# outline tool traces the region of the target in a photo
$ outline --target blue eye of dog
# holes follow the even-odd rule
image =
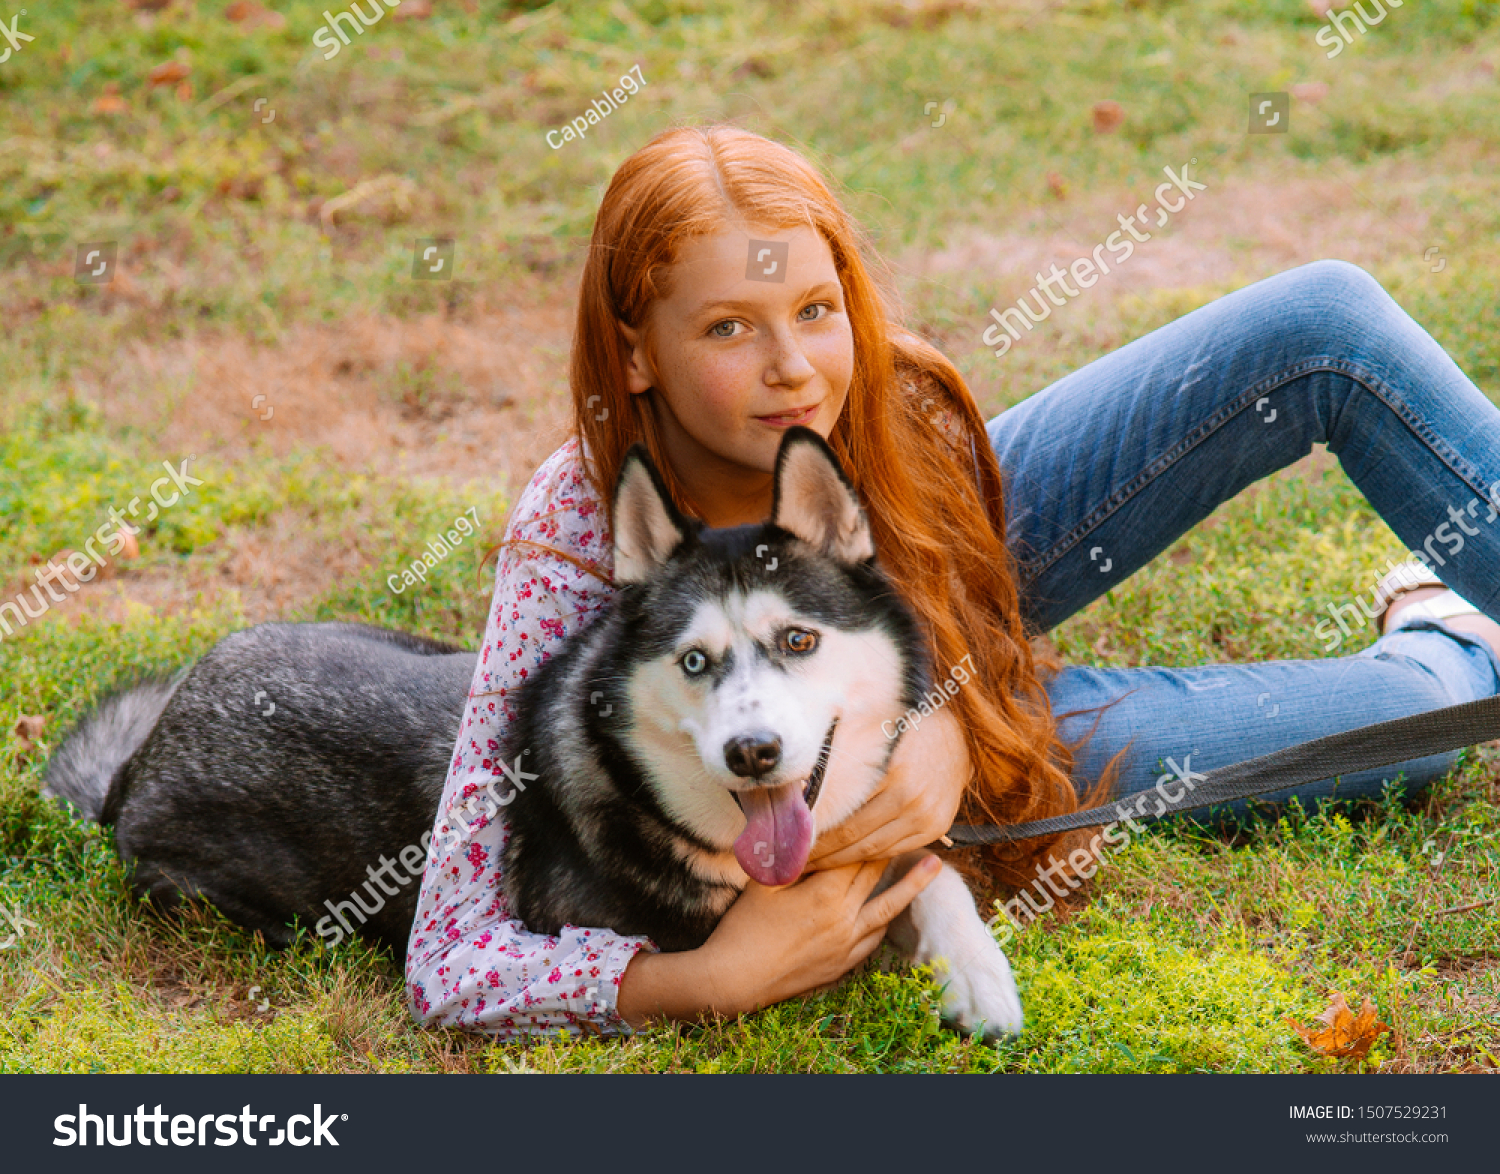
[[[808,630],[797,628],[792,628],[784,632],[782,638],[782,646],[787,652],[797,655],[804,655],[810,653],[816,648],[818,641],[817,634]]]
[[[693,648],[683,656],[680,662],[684,671],[690,676],[701,675],[708,668],[708,660],[705,654],[699,650]]]

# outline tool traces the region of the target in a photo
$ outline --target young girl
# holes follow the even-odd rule
[[[812,165],[790,149],[737,128],[715,126],[664,131],[622,165],[602,200],[583,273],[571,367],[575,435],[542,465],[516,505],[502,549],[486,633],[435,827],[406,964],[410,1004],[417,1021],[508,1035],[551,1028],[625,1031],[651,1020],[739,1014],[837,980],[875,948],[890,921],[934,876],[926,866],[867,903],[888,858],[935,841],[955,820],[1006,823],[1069,811],[1094,787],[1128,794],[1154,785],[1165,761],[1198,774],[1327,733],[1492,694],[1500,683],[1500,546],[1500,413],[1369,274],[1343,261],[1308,264],[1226,296],[1085,367],[985,424],[955,367],[892,320],[892,300],[866,269],[867,243]],[[974,680],[900,741],[882,789],[855,817],[820,841],[808,875],[779,890],[750,883],[704,947],[675,954],[605,928],[568,926],[556,937],[532,934],[508,912],[500,890],[505,813],[473,799],[509,766],[498,757],[515,687],[611,598],[610,493],[628,446],[644,441],[682,509],[720,527],[767,517],[774,457],[785,429],[800,423],[828,438],[866,502],[882,563],[925,625],[939,674],[971,655]],[[1183,669],[1057,667],[1028,643],[1134,572],[1243,487],[1325,443],[1418,561],[1480,603],[1487,616],[1426,573],[1384,583],[1357,619],[1385,614],[1389,632],[1355,657]],[[1446,772],[1453,754],[1342,778],[1339,796],[1374,796],[1400,770],[1416,788]],[[997,883],[1023,884],[1051,846],[1038,841],[986,852],[984,861]],[[1313,799],[1334,793],[1332,780],[1267,797]]]

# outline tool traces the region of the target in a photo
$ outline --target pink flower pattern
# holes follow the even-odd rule
[[[640,949],[658,949],[647,937],[620,934],[608,929],[565,925],[557,936],[533,934],[508,910],[501,887],[501,857],[509,835],[504,809],[482,802],[485,787],[502,799],[515,793],[500,755],[505,725],[516,718],[511,694],[530,673],[607,606],[614,588],[566,560],[533,547],[501,548],[494,594],[479,658],[437,816],[408,949],[406,980],[409,1007],[418,1024],[455,1027],[508,1037],[548,1031],[629,1033],[615,1006],[623,970]],[[568,441],[543,463],[520,498],[505,536],[555,547],[611,574],[612,548],[602,505],[585,478],[577,438]],[[450,826],[465,835],[445,851]]]

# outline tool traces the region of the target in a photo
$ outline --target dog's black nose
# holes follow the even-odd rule
[[[726,764],[734,774],[744,777],[759,777],[771,771],[778,765],[781,755],[781,740],[771,733],[758,732],[750,734],[738,736],[726,742],[724,750]]]

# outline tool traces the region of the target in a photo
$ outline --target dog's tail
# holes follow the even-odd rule
[[[80,720],[49,759],[41,795],[62,804],[71,803],[84,819],[99,821],[113,777],[145,741],[188,670],[184,669],[171,677],[148,677],[111,692]]]

